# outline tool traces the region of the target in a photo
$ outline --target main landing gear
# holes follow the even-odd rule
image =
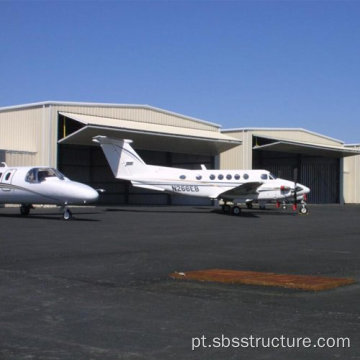
[[[278,208],[279,210],[280,206],[283,210],[287,210],[287,205],[286,201],[283,201],[281,204],[278,200],[276,203],[276,208]]]
[[[247,201],[246,204],[247,209],[252,209],[253,208],[253,204],[252,201]]]
[[[231,206],[225,203],[226,204],[222,205],[222,211],[226,214],[230,214],[236,216],[240,216],[241,214],[241,208],[239,206],[235,205],[236,206]]]
[[[33,205],[29,204],[22,204],[20,207],[20,214],[23,216],[28,216],[30,212],[30,210],[34,208]]]

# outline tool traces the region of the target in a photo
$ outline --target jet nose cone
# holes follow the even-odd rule
[[[99,193],[97,191],[90,187],[88,187],[85,192],[84,197],[84,202],[89,203],[95,202],[97,201],[99,197]]]
[[[76,191],[76,201],[80,203],[86,204],[95,202],[98,200],[99,194],[96,190],[89,186],[81,183],[76,183],[74,184]]]

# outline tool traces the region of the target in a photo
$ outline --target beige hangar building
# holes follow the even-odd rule
[[[202,163],[208,168],[239,169],[265,168],[280,177],[291,179],[294,167],[299,168],[299,181],[312,189],[308,202],[317,203],[360,203],[360,145],[345,145],[342,141],[301,129],[257,129],[245,128],[222,130],[220,125],[145,105],[130,105],[62,102],[43,102],[30,104],[0,108],[0,162],[5,162],[10,166],[33,166],[43,165],[56,167],[71,179],[86,183],[96,188],[103,188],[107,191],[102,196],[102,202],[112,204],[211,204],[209,200],[168,194],[133,188],[129,183],[115,179],[100,148],[92,142],[92,136],[101,135],[133,139],[134,147],[147,163],[151,164],[192,169],[199,169]]]

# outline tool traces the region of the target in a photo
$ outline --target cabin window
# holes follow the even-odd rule
[[[31,169],[27,174],[25,180],[27,182],[32,183],[37,182],[37,169]]]
[[[7,175],[5,177],[5,181],[8,181],[11,175],[11,172],[7,173]]]
[[[243,176],[243,177],[245,180],[249,179],[249,176],[246,172]]]
[[[221,180],[225,177],[221,174],[219,174],[218,177],[219,180]]]
[[[30,170],[29,170],[25,178],[25,181],[31,183],[38,183],[44,181],[46,178],[55,177],[61,180],[64,180],[65,178],[63,174],[57,170],[52,168],[34,168]]]
[[[240,179],[240,175],[239,174],[235,174],[234,178],[236,179],[234,180],[239,180]]]
[[[210,180],[214,180],[215,179],[215,175],[213,174],[210,175]]]
[[[184,175],[180,175],[180,177],[179,178],[183,180],[187,179],[186,178],[186,176]]]
[[[0,180],[2,176],[2,173],[0,173]]]
[[[197,175],[196,178],[197,180],[201,180],[202,178],[202,176],[201,175]]]
[[[230,174],[229,173],[226,177],[227,180],[231,180],[232,179],[232,175]]]
[[[266,174],[261,174],[261,179],[263,180],[267,180],[268,179],[268,175]]]
[[[277,178],[274,174],[270,173],[269,178],[271,180],[277,179]]]

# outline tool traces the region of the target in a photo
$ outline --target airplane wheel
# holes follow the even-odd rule
[[[30,206],[26,205],[21,205],[20,208],[20,213],[22,216],[26,216],[29,215],[30,211]]]
[[[253,206],[252,202],[248,202],[247,204],[246,202],[246,205],[248,209],[252,209],[253,207]]]
[[[300,214],[303,215],[307,215],[308,213],[309,212],[307,207],[306,206],[302,206],[300,209]]]
[[[72,213],[69,209],[65,209],[65,210],[63,214],[63,219],[66,220],[70,220],[72,217]]]
[[[240,216],[241,214],[241,208],[237,206],[234,206],[232,209],[232,214],[236,216]]]

